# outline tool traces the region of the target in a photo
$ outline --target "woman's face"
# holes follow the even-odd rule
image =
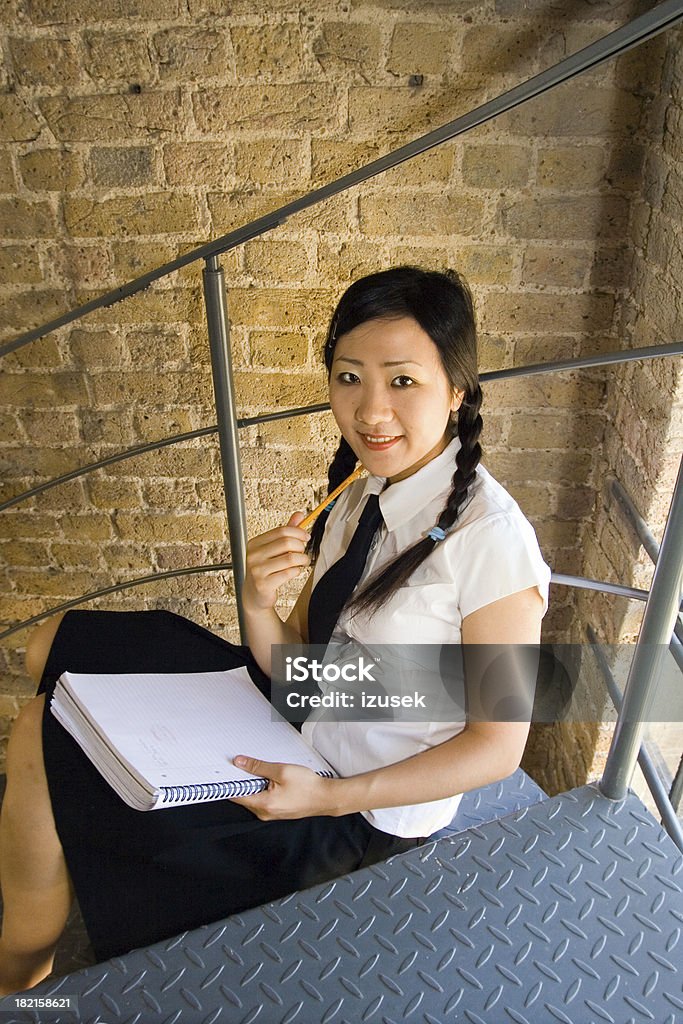
[[[454,392],[443,369],[437,348],[429,336],[412,317],[366,321],[340,337],[335,347],[329,382],[331,407],[342,434],[365,467],[371,474],[388,478],[392,483],[410,476],[444,450],[452,437],[449,427],[450,414],[460,406],[463,392]]]

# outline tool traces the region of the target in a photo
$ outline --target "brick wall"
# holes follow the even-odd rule
[[[594,513],[581,527],[582,575],[649,590],[653,572],[652,562],[622,511],[612,489],[612,480],[619,482],[659,541],[662,535],[683,449],[683,382],[679,357],[634,363],[603,373],[606,387],[604,402],[606,417],[604,443],[594,466],[596,497]],[[646,110],[634,147],[642,147],[644,156],[641,187],[632,202],[630,284],[620,310],[620,346],[627,349],[680,341],[683,304],[683,191],[681,126],[683,115],[683,36],[679,30],[657,38],[623,61],[622,74],[646,101]],[[606,723],[541,730],[530,759],[530,768],[557,790],[600,776],[613,731],[606,715]],[[635,643],[645,604],[580,590],[574,597],[575,614],[568,640],[587,645],[586,624],[590,623],[617,662],[618,646]],[[675,722],[667,732],[652,728],[665,762],[674,773],[681,753],[681,726]],[[614,667],[618,681],[625,682],[630,656]],[[599,679],[592,656],[586,651],[582,663]],[[612,708],[605,694],[605,708]]]
[[[357,0],[303,6],[284,0],[262,7],[240,0],[152,0],[141,7],[130,0],[6,0],[0,38],[4,61],[0,81],[0,280],[4,339],[251,219],[464,112],[618,26],[649,4],[577,1],[561,9],[548,1]],[[325,394],[318,352],[331,306],[345,285],[360,274],[401,261],[462,268],[474,287],[480,318],[482,370],[618,347],[623,337],[634,251],[630,223],[640,209],[643,154],[657,134],[652,91],[642,85],[653,54],[638,51],[338,198],[225,256],[239,405],[242,415],[320,400]],[[6,496],[126,446],[214,423],[199,268],[185,269],[146,292],[6,357],[2,378],[2,453]],[[205,439],[149,454],[59,487],[5,513],[1,548],[0,620],[13,623],[87,591],[149,572],[228,559],[216,444]],[[490,384],[485,407],[487,465],[514,493],[536,526],[546,557],[557,571],[582,572],[585,528],[598,493],[604,431],[611,418],[608,378],[595,371]],[[243,462],[250,531],[266,528],[316,498],[335,436],[328,416],[245,430]],[[171,607],[236,637],[230,578],[214,574],[154,584],[98,602],[100,607]],[[22,669],[23,632],[5,642],[1,710],[9,719],[32,690]],[[547,638],[566,638],[576,613],[571,595],[557,589],[546,625]]]

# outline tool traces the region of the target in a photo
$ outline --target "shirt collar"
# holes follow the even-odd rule
[[[442,453],[437,456],[415,473],[404,479],[386,487],[386,479],[372,475],[366,478],[365,485],[352,509],[349,509],[349,518],[359,509],[363,507],[370,494],[378,494],[380,498],[380,507],[386,528],[390,532],[405,524],[435,498],[450,491],[452,478],[455,471],[455,457],[461,446],[458,438],[454,438]],[[419,506],[415,501],[419,494]]]

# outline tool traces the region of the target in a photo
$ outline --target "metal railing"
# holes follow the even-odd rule
[[[241,476],[238,434],[239,427],[326,409],[324,404],[239,421],[236,415],[230,351],[226,291],[218,256],[276,227],[294,215],[452,139],[621,54],[683,21],[682,0],[666,0],[657,7],[521,84],[418,139],[246,225],[169,262],[0,346],[0,357],[102,308],[112,306],[183,267],[204,259],[204,289],[218,425],[134,448],[48,481],[5,502],[5,509],[59,484],[122,459],[183,441],[218,432],[240,627],[242,620],[240,597],[246,546],[245,511]],[[683,495],[679,473],[664,541],[647,601],[642,628],[601,786],[606,795],[618,800],[626,794],[640,746],[643,712],[658,672],[657,645],[668,645],[680,605],[683,576]],[[643,349],[597,355],[559,362],[538,364],[482,374],[482,380],[493,381],[516,376],[569,370],[682,354],[683,342]],[[177,575],[230,568],[230,563],[163,572],[92,593],[89,598]],[[554,582],[593,587],[626,596],[644,596],[630,588],[555,574]],[[83,597],[18,624],[0,635],[4,637],[50,614],[84,601]]]

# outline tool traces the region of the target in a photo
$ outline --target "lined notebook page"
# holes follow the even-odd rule
[[[146,780],[149,790],[254,779],[252,775],[237,768],[230,762],[239,753],[269,761],[301,764],[320,772],[330,772],[329,765],[313,751],[292,725],[277,716],[269,702],[256,688],[244,667],[223,672],[162,674],[108,674],[88,675],[65,672],[59,681],[70,701],[58,697],[56,715],[88,752],[83,731],[69,728],[68,719],[73,719],[73,700],[78,705],[92,727],[137,777]]]

